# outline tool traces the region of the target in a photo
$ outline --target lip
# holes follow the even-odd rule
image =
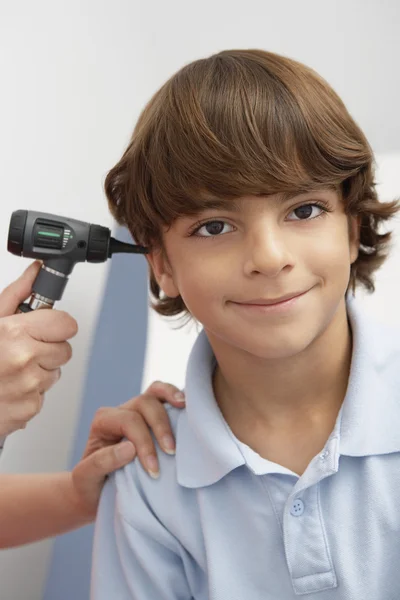
[[[250,314],[254,314],[259,313],[263,314],[285,312],[293,308],[302,297],[307,294],[309,290],[299,292],[293,292],[275,299],[269,299],[261,298],[249,300],[245,302],[239,302],[235,301],[231,303],[240,309],[245,311]]]
[[[250,300],[243,302],[234,302],[235,304],[255,306],[273,306],[281,304],[288,301],[299,297],[305,294],[308,290],[307,291],[297,292],[290,293],[275,299],[265,299],[261,298]]]

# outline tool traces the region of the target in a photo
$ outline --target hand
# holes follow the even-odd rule
[[[31,293],[32,286],[41,266],[40,262],[34,262],[23,274],[20,278],[5,289],[0,296],[0,436],[6,435],[18,429],[22,429],[41,409],[45,393],[57,382],[60,376],[60,367],[70,360],[72,353],[70,344],[66,341],[77,333],[77,322],[66,313],[54,310],[42,309],[28,313],[14,314],[19,306]]]
[[[98,410],[92,424],[87,445],[81,460],[72,471],[72,479],[78,501],[84,512],[94,518],[96,513],[101,491],[107,475],[129,463],[138,455],[143,467],[154,477],[158,476],[158,464],[155,447],[149,428],[151,428],[160,446],[169,454],[174,454],[175,445],[167,413],[162,403],[166,401],[176,407],[182,408],[184,404],[184,395],[179,389],[170,384],[155,381],[144,393],[115,408],[102,408]],[[122,438],[130,440],[121,442]]]

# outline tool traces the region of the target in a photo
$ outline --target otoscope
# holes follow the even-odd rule
[[[52,214],[27,210],[18,210],[13,212],[10,221],[7,249],[13,254],[24,257],[44,261],[34,283],[29,301],[21,304],[18,309],[18,313],[41,309],[52,309],[55,303],[61,299],[71,273],[76,263],[81,262],[99,263],[104,262],[116,253],[125,253],[144,254],[148,253],[148,249],[142,246],[122,242],[112,237],[110,229],[102,226]],[[5,437],[0,439],[0,452],[4,445]]]

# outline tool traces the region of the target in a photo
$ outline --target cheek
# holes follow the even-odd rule
[[[224,294],[229,288],[229,281],[232,281],[232,261],[226,260],[223,253],[198,251],[200,252],[193,252],[187,253],[182,253],[179,261],[174,261],[174,280],[185,303],[189,310],[194,314],[201,308],[204,302],[211,303],[214,299],[221,298],[221,293]]]
[[[316,274],[322,276],[325,280],[330,280],[339,278],[345,280],[348,278],[350,272],[351,256],[352,252],[348,232],[347,219],[343,218],[323,233],[321,237],[315,240],[318,243],[312,244],[308,247],[307,258],[308,265]]]

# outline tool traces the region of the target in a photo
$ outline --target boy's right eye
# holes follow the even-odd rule
[[[225,233],[227,233],[231,230],[233,226],[223,221],[219,220],[213,220],[202,224],[198,226],[194,230],[191,235],[202,237],[215,237]]]

